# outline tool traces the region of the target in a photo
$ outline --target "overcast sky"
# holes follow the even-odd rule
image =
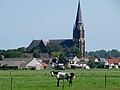
[[[12,49],[22,47],[26,47],[30,44],[33,39],[35,40],[38,39],[36,40],[44,39],[42,40],[51,39],[67,39],[72,38],[73,28],[74,23],[75,21],[77,10],[78,0],[0,0],[0,49]],[[89,51],[105,49],[106,50],[116,49],[120,50],[120,37],[119,39],[120,33],[120,0],[81,0],[81,4],[83,20],[84,24],[86,39],[86,50]]]

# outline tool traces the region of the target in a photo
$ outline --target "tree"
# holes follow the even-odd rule
[[[120,56],[120,52],[118,50],[114,49],[113,49],[110,51],[103,50],[93,51],[87,52],[87,57],[91,57],[100,58],[105,58],[112,57],[119,58]]]
[[[96,66],[95,62],[93,60],[89,60],[87,64],[90,68],[95,68]]]
[[[73,55],[70,50],[70,48],[66,47],[62,48],[64,49],[63,52],[64,50],[64,55],[68,57],[73,57]]]
[[[91,52],[87,52],[87,57],[94,57],[95,52],[93,51],[89,51]]]
[[[40,50],[41,49],[37,48],[35,50],[34,48],[33,57],[36,58],[40,58]]]
[[[16,50],[22,53],[26,53],[27,51],[25,47],[21,47]]]
[[[63,52],[63,50],[62,46],[58,45],[60,44],[54,43],[48,43],[46,47],[47,47],[47,51],[50,55],[51,53],[52,52]]]
[[[72,55],[73,56],[81,57],[80,50],[76,47],[74,46],[70,48],[70,52]]]
[[[110,57],[115,57],[116,58],[120,57],[120,52],[118,50],[114,49],[113,49],[110,51],[109,52]]]
[[[59,62],[59,63],[63,63],[65,66],[68,62],[65,58],[65,56],[61,53],[59,57],[58,56]]]
[[[98,50],[100,51],[97,51],[94,53],[94,57],[99,58],[104,58],[108,57],[108,55],[107,51],[103,50]]]
[[[61,53],[62,54],[61,52],[51,52],[51,56],[55,57],[59,57]]]
[[[24,54],[20,52],[15,49],[11,49],[7,50],[4,54],[5,58],[13,58],[18,57],[16,58],[20,57],[24,57]]]

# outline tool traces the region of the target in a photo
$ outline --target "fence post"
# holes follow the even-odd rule
[[[64,90],[64,78],[63,81],[62,90]]]
[[[106,73],[105,76],[105,89],[106,87],[107,83],[106,79],[107,81]]]
[[[12,90],[12,86],[13,82],[12,83],[13,79],[10,71],[10,90]]]
[[[47,74],[45,71],[45,76],[46,78]]]
[[[81,75],[83,78],[83,71]]]
[[[12,90],[12,82],[13,78],[11,76],[11,90]]]

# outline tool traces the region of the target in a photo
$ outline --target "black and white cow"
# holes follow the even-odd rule
[[[74,73],[66,72],[53,71],[49,72],[51,73],[51,75],[56,77],[57,79],[57,87],[59,87],[59,80],[63,80],[63,88],[64,86],[64,82],[65,78],[69,83],[69,86],[72,86],[72,81],[74,77],[75,79],[75,74]]]

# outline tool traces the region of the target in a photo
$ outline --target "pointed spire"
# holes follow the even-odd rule
[[[78,5],[77,14],[76,18],[76,22],[74,23],[82,23],[82,16],[81,11],[80,0],[79,0]]]

